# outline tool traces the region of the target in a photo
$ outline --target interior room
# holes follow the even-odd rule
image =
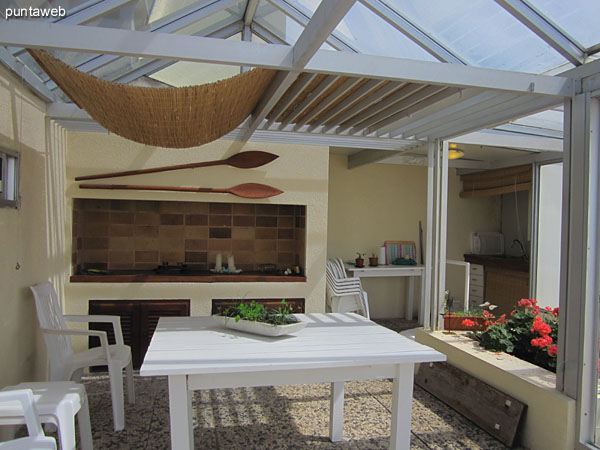
[[[453,448],[594,449],[600,447],[599,340],[600,257],[599,228],[600,32],[595,22],[600,6],[589,0],[575,0],[567,6],[552,0],[323,0],[78,0],[50,1],[10,0],[0,8],[0,269],[1,297],[0,441],[21,438],[26,448],[77,448],[239,448],[255,440],[257,448]],[[70,403],[79,428],[54,418],[42,390]]]

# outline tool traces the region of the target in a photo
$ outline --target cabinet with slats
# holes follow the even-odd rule
[[[479,305],[483,303],[485,295],[485,275],[484,266],[479,264],[475,264],[471,263],[470,268],[469,309],[477,309]]]
[[[120,316],[124,342],[132,348],[133,365],[136,369],[140,367],[160,317],[185,316],[190,316],[190,299],[171,299],[167,300],[89,300],[89,315],[115,315]],[[111,345],[115,342],[111,324],[101,323],[90,323],[90,329],[106,331]],[[92,336],[89,340],[89,348],[99,346],[99,339]]]

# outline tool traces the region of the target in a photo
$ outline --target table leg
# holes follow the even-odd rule
[[[422,326],[424,323],[425,299],[424,301],[425,289],[426,279],[425,275],[425,271],[424,270],[421,274],[420,279],[421,284],[420,293],[420,300],[419,298],[420,306],[418,312],[418,324]]]
[[[405,316],[407,320],[413,320],[414,300],[414,277],[409,275],[408,280],[408,291]]]
[[[344,382],[331,382],[330,407],[330,424],[329,422],[330,440],[333,442],[343,441],[343,426],[344,404]]]
[[[409,450],[410,446],[413,386],[414,364],[402,364],[397,366],[396,373],[393,382],[392,406],[390,450]]]
[[[171,446],[172,450],[193,450],[193,429],[191,399],[191,392],[187,388],[187,376],[184,375],[168,376],[169,394],[170,424],[171,440]]]

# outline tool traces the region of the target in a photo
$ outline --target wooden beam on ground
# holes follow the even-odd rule
[[[415,383],[448,405],[480,427],[485,431],[508,446],[513,447],[516,443],[516,438],[518,430],[526,409],[526,405],[472,376],[445,362],[421,364],[415,378]]]

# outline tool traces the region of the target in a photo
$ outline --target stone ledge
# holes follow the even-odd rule
[[[418,328],[415,333],[416,340],[447,355],[448,363],[453,365],[528,405],[522,427],[520,440],[521,445],[532,450],[562,450],[575,447],[576,403],[573,399],[555,390],[556,374],[507,354],[490,352],[483,349],[474,341],[461,332],[429,332]]]

